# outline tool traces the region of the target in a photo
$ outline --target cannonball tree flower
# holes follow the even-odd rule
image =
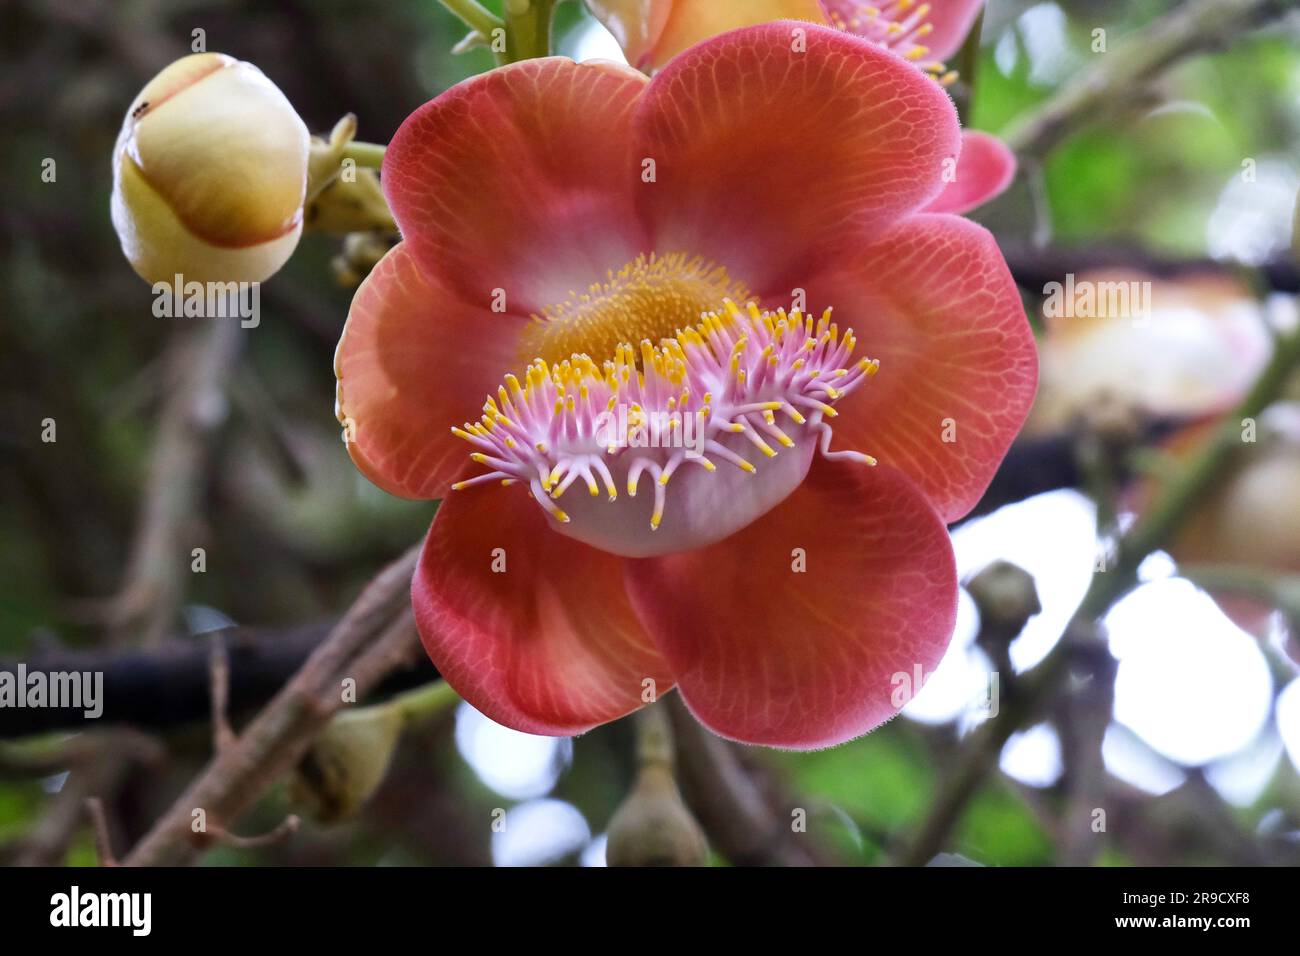
[[[920,212],[940,191],[942,162],[959,148],[956,113],[942,89],[892,54],[839,31],[812,26],[805,49],[792,49],[789,21],[724,33],[683,53],[653,79],[619,65],[548,58],[520,62],[468,80],[415,111],[389,146],[381,178],[404,238],[358,289],[337,354],[338,410],[355,464],[379,486],[399,496],[442,500],[411,587],[417,621],[427,653],[459,694],[494,720],[528,733],[570,736],[629,713],[675,685],[696,717],[719,735],[792,749],[832,745],[869,731],[899,708],[897,676],[935,667],[952,635],[958,586],[946,525],[975,505],[1027,413],[1037,380],[1035,346],[1012,279],[990,234],[958,216]]]
[[[984,0],[891,0],[876,5],[859,0],[745,0],[739,3],[722,0],[587,0],[589,8],[617,40],[630,64],[652,74],[674,56],[698,42],[732,29],[783,19],[831,25],[864,38],[916,64],[941,83],[950,83],[957,75],[942,62],[960,48],[979,13]],[[1018,166],[1013,152],[999,139],[982,131],[963,131],[961,150],[943,179],[948,186],[930,203],[929,211],[965,213],[1001,194],[1013,180]]]
[[[280,90],[257,67],[222,54],[201,52],[172,62],[145,86],[125,116],[113,156],[112,219],[125,255],[137,273],[150,282],[171,282],[178,273],[188,281],[262,281],[276,272],[292,254],[302,233],[310,140],[308,129]]]

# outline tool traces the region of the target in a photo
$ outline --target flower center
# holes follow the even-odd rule
[[[841,334],[828,309],[818,320],[797,311],[764,312],[751,302],[743,308],[727,297],[720,311],[699,313],[699,321],[652,340],[643,336],[637,348],[617,340],[600,365],[578,347],[558,363],[536,357],[520,380],[512,374],[484,406],[482,419],[451,430],[476,448],[471,457],[488,471],[454,486],[456,490],[487,482],[524,483],[560,532],[604,550],[629,557],[643,557],[702,547],[735,533],[782,501],[802,482],[818,447],[824,456],[876,464],[867,454],[830,450],[832,406],[878,370],[878,361],[851,358],[856,342],[851,329]],[[633,328],[650,328],[651,318],[593,302],[593,315],[618,315]],[[668,310],[653,302],[653,321],[668,322]],[[596,342],[605,342],[608,327],[592,324]],[[564,496],[579,481],[588,493]],[[653,268],[655,260],[638,260],[637,269]]]
[[[592,284],[585,294],[570,292],[569,300],[543,310],[523,338],[521,361],[527,364],[538,357],[557,364],[576,354],[588,354],[602,358],[614,355],[619,345],[647,340],[655,343],[674,334],[687,321],[715,308],[728,297],[744,304],[753,298],[743,284],[732,281],[725,268],[681,252],[660,257],[652,253],[648,257],[643,255],[616,272],[609,271],[605,282]]]

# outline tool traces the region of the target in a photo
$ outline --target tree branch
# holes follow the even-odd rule
[[[781,819],[774,813],[741,765],[729,743],[715,736],[698,723],[681,702],[679,695],[674,695],[665,703],[669,711],[676,743],[678,776],[684,799],[707,834],[712,845],[735,865],[809,866],[817,861],[808,848],[795,843],[789,819]]]
[[[959,753],[917,834],[898,861],[906,865],[923,865],[939,852],[974,794],[997,763],[1002,749],[1013,733],[1037,719],[1068,674],[1079,650],[1087,653],[1102,641],[1096,621],[1136,584],[1138,567],[1147,556],[1165,545],[1176,530],[1230,466],[1235,452],[1241,448],[1240,420],[1257,416],[1279,396],[1291,372],[1300,364],[1300,332],[1278,340],[1273,357],[1235,413],[1226,416],[1210,440],[1119,541],[1114,568],[1094,574],[1089,589],[1058,644],[1038,666],[1018,682],[1018,692],[997,715],[976,732]]]
[[[1289,4],[1288,0],[1198,0],[1176,6],[1160,19],[1116,44],[1113,50],[1098,55],[1098,63],[1070,80],[1039,108],[1020,120],[1005,136],[1006,143],[1021,157],[1043,156],[1066,137],[1089,124],[1133,107],[1152,80],[1177,62],[1189,56],[1229,43],[1236,37],[1281,13]]]
[[[344,701],[344,680],[354,681],[355,699],[360,700],[390,670],[419,652],[408,590],[419,552],[417,546],[381,572],[367,588],[294,677],[228,748],[216,754],[206,768],[123,861],[127,865],[176,865],[190,862],[260,797],[267,788],[296,764]],[[198,809],[213,833],[193,831]]]
[[[240,324],[232,320],[214,320],[209,328],[178,333],[169,346],[165,366],[165,387],[171,390],[162,411],[141,502],[137,530],[131,547],[124,583],[109,607],[110,643],[121,644],[133,639],[145,646],[157,645],[171,628],[183,599],[193,540],[187,540],[206,484],[211,437],[224,419],[224,389],[242,344]]]

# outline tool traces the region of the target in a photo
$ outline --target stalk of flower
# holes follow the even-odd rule
[[[575,734],[633,711],[676,685],[699,720],[724,737],[792,748],[823,747],[862,734],[897,712],[895,675],[935,667],[953,631],[956,573],[945,525],[973,507],[1023,420],[1036,387],[1036,351],[1014,284],[990,235],[966,219],[924,211],[944,189],[942,169],[961,144],[955,111],[943,89],[893,53],[831,28],[805,24],[807,47],[792,48],[790,21],[736,30],[692,46],[651,79],[631,69],[552,58],[520,62],[464,82],[413,113],[390,143],[381,180],[404,238],[358,289],[337,354],[338,412],[358,468],[392,494],[442,501],[411,590],[424,647],[456,691],[494,720],[533,734]],[[643,440],[608,434],[609,413],[623,409]],[[698,447],[677,438],[698,426]]]

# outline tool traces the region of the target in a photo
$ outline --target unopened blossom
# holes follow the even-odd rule
[[[453,688],[492,719],[524,732],[567,736],[619,717],[676,687],[695,716],[719,735],[794,749],[827,746],[863,734],[898,711],[897,677],[936,667],[953,632],[958,584],[946,526],[975,505],[1025,417],[1036,385],[1036,350],[1014,283],[990,234],[966,219],[921,211],[943,191],[943,168],[960,147],[957,115],[943,89],[896,55],[837,30],[808,25],[806,49],[791,49],[791,22],[775,22],[712,37],[677,56],[653,78],[621,66],[546,58],[505,66],[456,86],[410,115],[389,146],[381,178],[403,238],[358,289],[337,354],[338,410],[354,461],[371,480],[398,496],[442,500],[412,584],[413,606],[426,651]]]
[[[302,233],[310,138],[305,124],[279,89],[257,67],[222,54],[202,52],[176,60],[151,80],[134,100],[124,119],[113,157],[112,219],[124,252],[137,273],[150,282],[171,282],[178,273],[188,282],[262,281],[276,272],[292,254]]]

